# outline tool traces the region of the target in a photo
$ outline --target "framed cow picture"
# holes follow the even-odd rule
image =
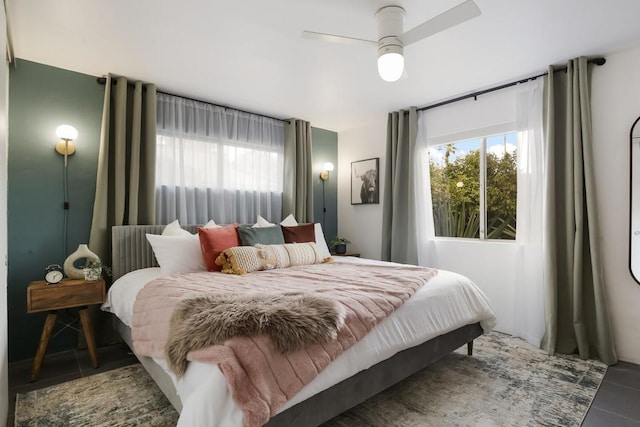
[[[364,204],[379,204],[379,182],[378,178],[379,164],[379,158],[373,158],[357,161],[351,163],[351,205]]]

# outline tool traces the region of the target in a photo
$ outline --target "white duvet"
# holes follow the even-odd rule
[[[438,274],[412,296],[407,302],[378,325],[360,341],[343,353],[281,409],[282,411],[403,350],[468,324],[479,322],[486,334],[495,326],[495,314],[487,298],[470,279],[456,273],[440,270]],[[230,396],[224,376],[215,365],[191,362],[184,377],[178,380],[169,372],[163,359],[155,359],[172,378],[183,406],[177,426],[242,426],[243,413]],[[116,281],[111,287],[102,309],[116,315],[123,322],[131,328],[134,302],[138,292],[149,282],[161,274],[159,268],[148,268],[129,273]],[[336,257],[336,262],[385,264],[382,262],[350,257]]]

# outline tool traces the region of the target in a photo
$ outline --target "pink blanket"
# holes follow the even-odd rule
[[[250,427],[263,425],[289,399],[316,376],[339,355],[358,341],[377,324],[400,306],[438,272],[434,269],[412,266],[385,266],[331,263],[256,272],[241,276],[218,273],[192,273],[159,278],[146,285],[138,295],[134,307],[132,336],[134,349],[138,354],[154,357],[164,358],[164,348],[168,337],[170,320],[174,306],[182,299],[214,292],[237,293],[305,291],[333,298],[345,307],[347,313],[344,327],[339,331],[337,340],[326,344],[314,344],[294,353],[282,354],[275,350],[269,338],[265,336],[232,338],[223,344],[192,351],[187,356],[188,360],[217,364],[227,380],[232,396],[244,413],[244,425]]]

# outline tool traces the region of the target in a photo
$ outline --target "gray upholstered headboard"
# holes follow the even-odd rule
[[[133,225],[131,226],[116,226],[112,227],[112,277],[114,281],[128,272],[143,268],[154,267],[158,266],[152,249],[146,238],[145,234],[161,234],[166,225]],[[196,233],[198,225],[183,225],[182,228],[192,233]]]

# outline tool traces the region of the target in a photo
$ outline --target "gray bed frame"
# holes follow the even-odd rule
[[[311,397],[272,417],[265,426],[272,427],[298,426],[303,427],[317,426],[364,401],[435,362],[467,343],[468,355],[472,354],[473,340],[482,334],[482,329],[479,323],[473,323],[434,338],[419,345],[406,349],[383,361]],[[158,266],[145,234],[160,234],[165,227],[161,225],[140,225],[138,226],[116,226],[112,228],[113,281],[131,271],[143,268]],[[149,357],[136,355],[142,364],[175,408],[181,412],[182,405],[169,375]],[[130,329],[114,316],[116,327],[127,344],[132,348]],[[198,226],[181,226],[192,234],[196,232]]]

